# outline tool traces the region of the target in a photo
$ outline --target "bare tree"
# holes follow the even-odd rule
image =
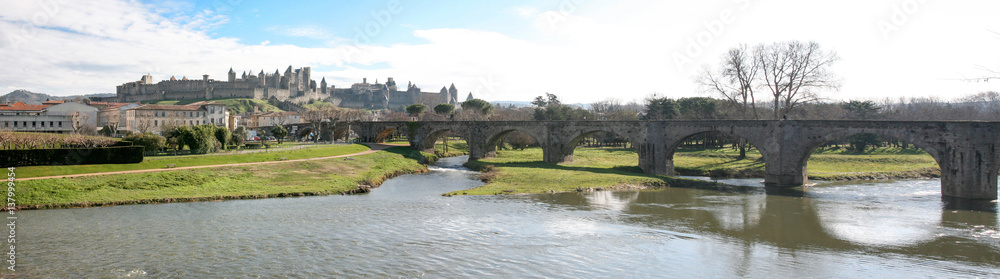
[[[71,112],[68,114],[74,133],[80,133],[81,131],[86,125],[87,120],[89,120],[89,115],[78,112]]]
[[[715,95],[719,95],[723,97],[736,107],[743,119],[759,119],[754,92],[755,82],[758,77],[758,72],[761,68],[759,62],[748,46],[742,45],[731,49],[724,55],[721,67],[716,72],[709,68],[705,68],[699,80],[700,84],[707,90]]]
[[[755,63],[759,65],[761,77],[765,86],[770,92],[773,98],[774,119],[782,118],[790,111],[800,104],[814,101],[818,99],[816,90],[825,89],[835,89],[839,87],[839,82],[828,69],[840,58],[832,51],[826,52],[821,50],[819,44],[815,42],[804,43],[796,41],[791,41],[766,45],[759,45],[755,51]]]

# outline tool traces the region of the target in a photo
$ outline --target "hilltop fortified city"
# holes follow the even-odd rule
[[[173,76],[168,80],[154,82],[154,78],[148,74],[142,76],[138,81],[128,82],[117,86],[116,96],[104,100],[125,103],[164,100],[173,100],[243,98],[266,100],[273,98],[279,101],[289,101],[295,103],[304,103],[315,100],[328,100],[341,107],[365,109],[390,109],[419,103],[429,106],[445,103],[455,105],[459,103],[458,91],[454,84],[449,87],[444,87],[438,92],[424,92],[411,82],[401,91],[393,77],[388,77],[384,83],[368,83],[367,77],[345,89],[328,84],[323,77],[319,83],[312,79],[312,72],[310,67],[295,69],[290,65],[282,75],[277,69],[273,74],[267,74],[262,70],[256,74],[244,71],[239,77],[231,67],[226,81],[210,79],[209,75],[203,75],[201,79],[189,79],[185,76],[180,79]],[[471,99],[471,92],[467,99]]]

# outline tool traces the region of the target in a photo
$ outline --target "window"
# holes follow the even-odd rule
[[[158,127],[158,120],[154,120],[154,127]]]
[[[44,129],[45,125],[45,122],[43,121],[42,120],[40,124]]]
[[[32,128],[36,127],[36,121],[32,121]]]
[[[62,125],[63,121],[59,121],[61,122],[58,122],[58,126],[61,127],[62,127]]]
[[[49,124],[50,127],[54,127],[53,122],[54,121],[50,121]]]

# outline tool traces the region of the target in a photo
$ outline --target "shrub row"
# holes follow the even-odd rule
[[[5,167],[15,166],[58,165],[103,164],[139,163],[143,161],[143,146],[128,146],[123,147],[83,148],[47,149],[30,149],[0,150],[0,164]]]

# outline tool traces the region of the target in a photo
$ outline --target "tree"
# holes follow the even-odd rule
[[[215,137],[214,132],[216,126],[212,125],[199,125],[194,127],[186,126],[178,127],[179,135],[180,133],[179,140],[189,147],[192,154],[204,154],[218,150],[221,145]]]
[[[678,113],[678,104],[672,99],[664,97],[660,98],[648,98],[645,111],[644,120],[663,120],[674,119]]]
[[[489,115],[493,111],[493,107],[490,103],[480,99],[472,99],[462,103],[461,106],[463,110],[472,110],[483,115]]]
[[[804,43],[796,41],[791,41],[766,45],[759,45],[755,52],[755,62],[760,68],[761,77],[765,87],[771,94],[773,98],[774,119],[780,119],[785,116],[799,104],[814,101],[818,99],[816,90],[832,88],[838,88],[839,84],[829,69],[839,58],[833,51],[827,52],[821,50],[819,44],[815,42]]]
[[[288,131],[282,126],[281,125],[277,125],[272,128],[270,132],[277,138],[278,144],[282,144],[284,138],[288,135]]]
[[[537,107],[543,107],[547,106],[548,103],[546,99],[542,96],[538,96],[530,103]]]
[[[405,109],[408,114],[413,117],[419,117],[420,115],[421,114],[425,112],[427,108],[426,105],[422,104],[412,104],[408,106]]]
[[[716,107],[716,103],[715,99],[704,97],[691,97],[687,98],[682,98],[677,101],[678,112],[681,117],[687,119],[715,119],[718,113]]]
[[[215,137],[218,142],[222,145],[223,149],[227,149],[227,147],[231,137],[231,132],[225,127],[220,126],[216,126],[213,132]]]
[[[154,155],[166,146],[166,139],[163,137],[150,132],[144,133],[135,133],[128,136],[123,139],[132,143],[144,147],[144,152],[150,155]]]
[[[851,119],[871,119],[876,118],[882,109],[878,105],[871,101],[855,101],[851,101],[842,105],[842,106],[848,113],[847,117]]]
[[[441,103],[443,104],[439,104],[433,108],[433,109],[436,114],[443,115],[449,115],[454,113],[455,107],[454,105],[445,103]]]
[[[241,126],[239,126],[231,133],[230,144],[236,146],[242,146],[248,136],[248,133],[245,127]]]
[[[759,119],[754,91],[760,68],[759,61],[746,45],[742,45],[729,50],[723,57],[722,66],[715,72],[706,67],[699,79],[699,83],[710,92],[723,97],[737,108],[742,119]]]
[[[73,129],[75,133],[79,134],[88,126],[87,122],[90,118],[88,114],[77,112],[70,112],[68,115]],[[96,128],[93,129],[96,131]]]

